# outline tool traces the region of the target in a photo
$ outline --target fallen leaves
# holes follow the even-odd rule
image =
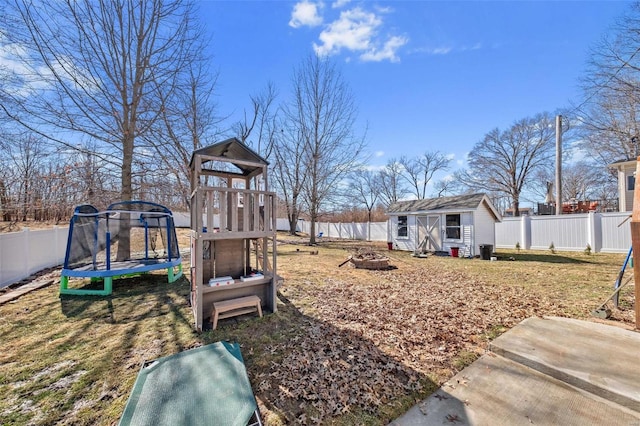
[[[361,271],[355,274],[332,275],[324,274],[314,283],[307,279],[287,280],[283,290],[295,305],[295,300],[304,300],[305,323],[296,337],[271,349],[284,355],[280,363],[271,365],[270,382],[261,379],[257,391],[272,392],[268,398],[294,415],[288,421],[302,424],[322,422],[355,409],[376,415],[381,406],[393,404],[396,399],[419,392],[424,382],[436,372],[441,376],[444,370],[450,376],[457,372],[453,362],[462,351],[484,353],[489,332],[507,329],[528,317],[538,315],[562,315],[562,307],[517,285],[506,287],[487,284],[461,271],[439,269],[423,263],[424,267],[416,268],[407,267],[388,271]],[[452,424],[461,421],[454,415],[446,419]]]
[[[278,366],[278,379],[286,383],[287,393],[282,392],[278,397],[283,404],[289,404],[285,400],[290,398],[310,405],[325,416],[329,417],[339,415],[350,410],[353,405],[365,411],[374,412],[380,404],[389,403],[399,392],[409,392],[421,389],[418,375],[397,361],[391,359],[370,343],[359,339],[359,337],[322,323],[309,323],[306,329],[305,337],[294,341],[290,351]]]

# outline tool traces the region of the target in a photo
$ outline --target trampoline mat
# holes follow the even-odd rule
[[[246,372],[239,345],[235,343],[217,342],[208,345],[145,363],[138,376],[120,421],[119,425],[247,425],[257,406]]]

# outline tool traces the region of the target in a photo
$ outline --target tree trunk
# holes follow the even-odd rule
[[[292,235],[297,235],[297,225],[299,213],[295,205],[290,209],[292,210],[288,213],[289,229],[289,234]]]
[[[9,206],[10,202],[7,194],[6,187],[4,181],[0,180],[0,210],[2,213],[2,220],[9,222],[11,221],[11,214]]]
[[[125,131],[125,135],[123,139],[123,159],[121,173],[121,201],[131,201],[133,193],[132,186],[132,167],[134,142],[133,131]],[[129,259],[130,255],[130,220],[129,215],[121,215],[121,220],[119,224],[118,242],[116,261],[122,261]]]
[[[309,245],[315,245],[316,243],[316,237],[315,239],[316,231],[316,227],[317,215],[313,210],[310,215],[311,224],[310,227],[310,236]]]
[[[513,205],[514,215],[515,217],[519,217],[520,216],[519,203],[519,197],[514,197],[513,200]]]

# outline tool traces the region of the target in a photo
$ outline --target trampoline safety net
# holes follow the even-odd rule
[[[179,249],[172,214],[168,208],[158,204],[141,201],[126,201],[112,204],[104,211],[99,211],[92,205],[83,205],[76,207],[70,225],[64,268],[68,270],[107,271],[115,269],[125,270],[134,264],[150,265],[173,261],[180,258]]]

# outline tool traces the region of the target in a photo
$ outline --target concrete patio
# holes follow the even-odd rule
[[[531,317],[492,341],[489,352],[448,381],[436,392],[390,424],[394,426],[441,425],[640,425],[640,333],[606,324],[555,317]]]

